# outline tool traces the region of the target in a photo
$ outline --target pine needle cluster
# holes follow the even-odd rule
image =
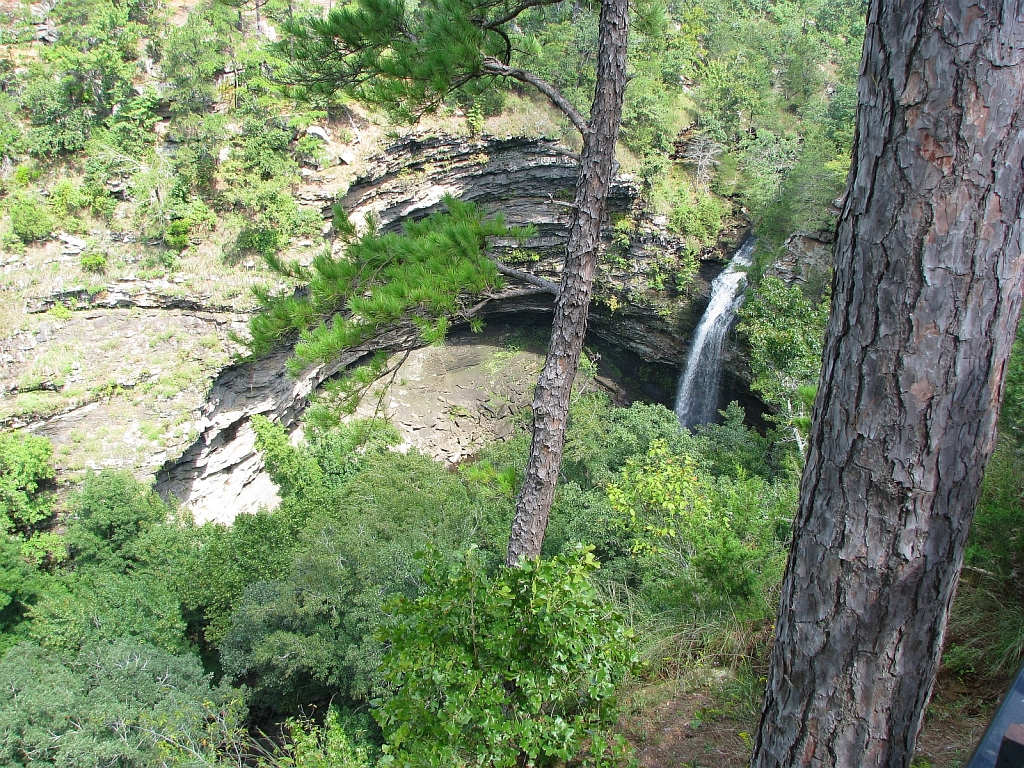
[[[270,255],[264,258],[276,273],[308,284],[307,288],[288,296],[274,295],[267,286],[253,289],[261,311],[249,321],[250,339],[243,341],[254,356],[262,355],[284,340],[299,339],[288,369],[293,375],[313,364],[328,363],[388,325],[409,317],[419,325],[424,341],[434,344],[443,340],[454,318],[465,315],[465,299],[502,287],[502,277],[484,251],[487,237],[530,237],[530,228],[507,228],[501,216],[486,220],[474,204],[445,196],[446,213],[438,212],[423,220],[406,222],[401,233],[380,234],[372,222],[365,233],[358,237],[344,214],[335,217],[336,229],[349,243],[340,257],[323,252],[308,267]]]
[[[412,5],[400,0],[358,0],[331,11],[325,18],[304,18],[285,26],[292,67],[282,77],[296,87],[296,96],[332,96],[339,88],[363,103],[381,106],[399,118],[414,119],[422,112],[435,108],[445,94],[480,77],[484,59],[492,56],[507,64],[512,53],[512,42],[498,24],[490,27],[488,16],[500,22],[511,10],[515,16],[516,3],[488,0],[440,0]]]

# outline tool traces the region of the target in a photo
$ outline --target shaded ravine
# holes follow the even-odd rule
[[[341,202],[356,221],[371,213],[385,231],[395,229],[405,217],[419,218],[438,209],[443,193],[477,202],[490,215],[502,213],[510,225],[534,224],[538,235],[524,246],[541,258],[523,268],[556,281],[562,264],[558,256],[565,237],[565,208],[557,202],[576,181],[576,157],[547,139],[495,139],[473,140],[431,137],[424,139],[406,139],[387,150],[366,176],[356,181]],[[323,381],[374,350],[402,351],[424,345],[416,327],[410,324],[393,327],[328,366],[317,366],[292,379],[284,371],[290,349],[282,348],[261,359],[227,368],[215,379],[199,420],[198,437],[178,459],[167,461],[156,474],[156,489],[166,498],[173,497],[187,506],[198,520],[230,521],[238,514],[277,504],[276,489],[263,469],[249,419],[260,414],[294,429],[311,395]],[[691,298],[679,298],[678,309],[669,315],[647,302],[626,301],[614,311],[597,303],[592,314],[591,333],[620,349],[628,349],[645,361],[679,367],[685,356],[685,341],[695,324]],[[461,318],[519,322],[524,318],[550,317],[553,296],[540,289],[511,282],[507,288],[465,309]],[[648,260],[684,249],[682,239],[654,228],[631,244],[627,277]],[[613,184],[610,213],[628,211],[640,189],[627,178]],[[492,242],[492,247],[503,259],[518,246],[514,243]],[[628,281],[619,289],[625,297],[630,290]],[[610,241],[612,231],[608,227],[604,239]]]
[[[716,420],[720,397],[724,346],[727,334],[743,301],[747,267],[751,265],[755,241],[753,237],[748,237],[719,276],[712,283],[709,304],[693,335],[687,363],[679,380],[675,406],[675,411],[683,427],[691,428]]]
[[[273,509],[279,501],[277,490],[267,474],[255,445],[255,434],[250,422],[253,415],[262,415],[290,429],[296,428],[311,396],[324,381],[376,351],[399,352],[425,346],[418,327],[409,321],[392,327],[345,354],[329,366],[314,366],[293,379],[286,372],[285,365],[292,352],[290,347],[279,348],[264,357],[228,367],[215,379],[197,425],[199,437],[179,458],[166,462],[156,474],[155,489],[166,499],[174,499],[186,505],[199,523],[210,520],[229,522],[238,514],[256,511],[261,506]],[[535,324],[539,318],[545,328],[550,321],[551,296],[541,289],[511,287],[479,304],[469,316],[505,324]],[[469,328],[464,321],[452,331]]]

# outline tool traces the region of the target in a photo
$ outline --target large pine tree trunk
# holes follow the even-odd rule
[[[627,0],[603,0],[600,15],[596,91],[584,143],[559,295],[556,300],[552,333],[546,361],[537,386],[534,402],[534,430],[530,455],[513,522],[507,557],[508,565],[539,555],[561,462],[571,392],[583,345],[600,241],[600,229],[614,172],[615,146],[619,131],[626,80]]]
[[[978,4],[956,0],[871,0],[860,83],[854,162],[837,238],[833,305],[791,553],[784,582],[762,720],[752,766],[909,766],[922,717],[936,674],[943,634],[983,473],[992,450],[1004,372],[1020,312],[1024,197],[1024,12],[1020,0],[996,0]]]

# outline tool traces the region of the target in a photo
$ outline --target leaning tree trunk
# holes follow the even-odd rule
[[[600,229],[614,172],[615,146],[619,130],[626,80],[627,0],[603,0],[600,15],[596,90],[584,142],[559,296],[556,300],[552,332],[547,358],[537,386],[533,407],[534,428],[530,455],[512,526],[507,558],[508,565],[540,554],[562,456],[571,392],[583,345],[600,241]]]
[[[1021,0],[994,0],[986,4],[948,0],[871,0],[862,68],[853,166],[835,248],[834,294],[792,548],[785,577],[762,719],[751,766],[908,766],[937,669],[944,630],[985,465],[991,453],[1006,364],[1019,316],[1024,267],[1021,217],[1024,212],[1024,19]]]

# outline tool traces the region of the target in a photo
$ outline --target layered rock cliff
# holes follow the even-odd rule
[[[558,280],[568,212],[564,200],[571,197],[576,175],[576,156],[552,140],[517,138],[458,139],[438,136],[411,136],[389,147],[350,188],[340,202],[355,222],[374,216],[383,231],[398,229],[405,218],[419,218],[440,209],[445,194],[474,202],[490,215],[501,213],[509,225],[533,225],[537,235],[525,244],[492,242],[494,253],[519,268],[552,280]],[[167,462],[157,474],[157,490],[189,504],[199,518],[221,517],[226,508],[237,514],[274,501],[275,495],[255,450],[249,419],[254,414],[266,415],[289,427],[297,422],[311,393],[327,378],[371,351],[407,349],[422,344],[412,325],[387,330],[329,366],[314,367],[293,380],[283,373],[288,350],[228,368],[214,382],[201,416],[198,439],[177,459]],[[706,303],[707,283],[722,266],[713,251],[683,295],[652,284],[651,271],[661,275],[681,259],[686,244],[634,210],[640,191],[635,180],[622,175],[613,185],[605,237],[611,256],[602,259],[591,323],[591,334],[616,348],[626,350],[645,361],[677,367],[685,360],[687,340]],[[485,298],[469,312],[473,317],[549,322],[552,294],[512,279],[503,291]],[[635,219],[627,242],[612,242],[611,222],[628,215]],[[726,254],[733,244],[727,239],[719,246]],[[742,380],[741,366],[733,366]],[[741,233],[731,232],[733,243]]]

